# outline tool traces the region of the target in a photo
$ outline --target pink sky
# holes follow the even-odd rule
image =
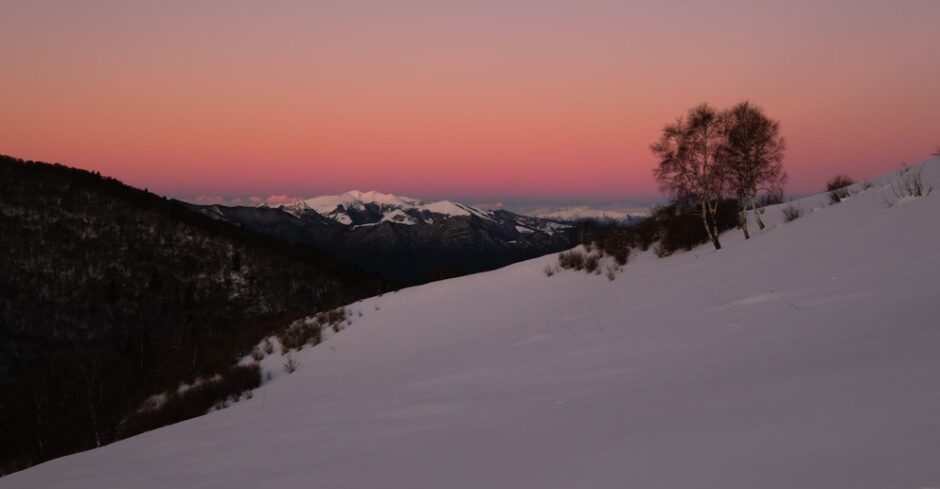
[[[371,189],[417,196],[473,199],[638,198],[658,195],[649,171],[655,163],[648,148],[665,122],[704,101],[722,107],[748,98],[779,120],[790,147],[786,158],[791,194],[818,191],[838,171],[862,179],[926,157],[940,145],[940,1],[673,1],[383,1],[177,2],[0,0],[0,90],[0,153],[99,170],[133,185],[176,196],[309,195]]]

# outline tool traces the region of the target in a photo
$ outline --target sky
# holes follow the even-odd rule
[[[659,196],[651,171],[656,162],[648,149],[666,123],[703,101],[720,108],[748,99],[778,121],[789,145],[784,164],[790,176],[788,194],[816,192],[837,172],[863,179],[927,157],[940,146],[940,1],[863,1],[559,1],[555,0],[393,1],[92,1],[0,0],[0,153],[92,169],[155,192],[189,200],[306,197],[358,189],[474,202],[641,201]]]

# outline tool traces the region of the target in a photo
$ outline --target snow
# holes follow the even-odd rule
[[[304,201],[308,206],[321,214],[326,215],[332,213],[337,207],[342,206],[348,209],[363,209],[365,203],[400,207],[405,206],[411,206],[419,204],[419,200],[406,197],[401,197],[374,191],[364,192],[353,190],[340,195],[332,196],[323,196],[311,198]]]
[[[381,221],[385,222],[385,221],[411,225],[416,223],[417,221],[413,218],[400,209],[396,209],[384,215]]]
[[[767,227],[746,242],[737,230],[722,235],[723,251],[706,246],[658,260],[651,252],[636,254],[615,279],[564,270],[548,278],[542,270],[557,261],[550,255],[494,271],[403,290],[351,304],[353,323],[318,346],[292,354],[301,367],[289,376],[281,370],[249,399],[213,413],[97,449],[59,459],[0,479],[0,488],[308,488],[456,488],[772,488],[919,488],[940,486],[940,308],[940,199],[936,193],[892,207],[885,202],[890,193],[885,176],[844,202],[830,206],[825,194],[794,202],[807,212],[798,220],[784,224],[780,205],[766,210]],[[925,163],[924,176],[940,176],[940,158]],[[266,369],[280,369],[276,356],[262,363]]]
[[[543,209],[537,210],[531,213],[532,216],[547,219],[552,219],[566,221],[571,221],[585,219],[616,220],[623,220],[632,217],[644,217],[650,215],[650,210],[646,208],[614,209],[598,209],[587,206],[578,206],[556,209]]]
[[[491,215],[486,211],[462,204],[456,203],[446,200],[431,202],[425,202],[415,198],[400,196],[373,191],[364,192],[353,190],[339,195],[319,196],[280,206],[286,211],[296,216],[300,215],[304,210],[311,209],[324,216],[332,219],[343,224],[352,224],[352,219],[345,211],[350,209],[359,210],[364,210],[367,203],[377,205],[385,213],[381,221],[389,221],[404,224],[417,224],[417,220],[407,214],[407,211],[428,212],[449,217],[476,215],[482,218],[492,220]]]
[[[450,201],[445,200],[436,202],[426,203],[421,206],[421,208],[432,213],[441,214],[451,216],[466,216],[472,214],[467,209]]]

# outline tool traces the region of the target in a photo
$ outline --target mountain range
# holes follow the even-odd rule
[[[446,200],[428,202],[412,198],[376,192],[351,191],[340,195],[315,197],[273,207],[264,205],[257,207],[189,204],[192,208],[213,218],[291,242],[316,246],[399,285],[409,285],[496,268],[522,260],[571,247],[574,225],[554,220],[525,216],[504,210],[488,210]]]

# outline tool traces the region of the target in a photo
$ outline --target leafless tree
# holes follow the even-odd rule
[[[717,213],[719,200],[724,192],[725,168],[720,159],[723,142],[722,119],[718,112],[705,103],[693,108],[683,117],[678,118],[674,123],[666,125],[659,141],[651,145],[651,150],[657,157],[659,162],[653,173],[662,190],[675,200],[691,202],[699,208],[704,228],[715,249],[722,249],[718,236]]]
[[[101,412],[106,396],[106,383],[105,376],[107,368],[105,361],[104,354],[99,351],[93,353],[82,359],[77,365],[76,373],[79,385],[85,401],[88,414],[88,427],[94,437],[96,447],[100,447],[104,441],[104,427],[101,418]]]
[[[722,113],[724,136],[720,159],[725,168],[728,190],[737,197],[739,206],[739,220],[746,239],[750,237],[747,225],[747,214],[748,206],[752,210],[760,229],[764,229],[765,225],[757,208],[757,196],[761,191],[768,194],[781,193],[786,177],[782,165],[785,148],[785,139],[779,135],[779,123],[767,117],[760,108],[745,101]]]

